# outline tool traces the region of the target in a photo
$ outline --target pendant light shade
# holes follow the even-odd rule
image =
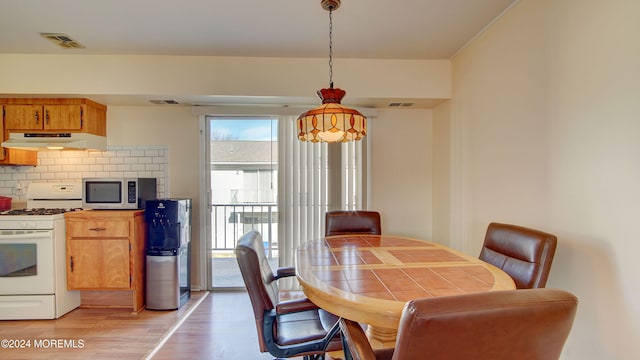
[[[340,6],[340,0],[321,0],[321,5],[325,10],[329,11],[329,63],[330,75],[329,88],[320,89],[317,93],[322,101],[322,105],[306,112],[299,116],[297,120],[298,135],[298,139],[302,141],[319,142],[341,142],[356,141],[362,139],[366,134],[366,117],[358,111],[341,105],[341,101],[347,92],[341,89],[333,87],[333,77],[332,26],[332,12]]]
[[[306,112],[299,116],[297,120],[298,132],[298,139],[302,141],[319,142],[343,142],[361,140],[366,134],[366,117],[356,110],[340,105],[341,98],[347,93],[343,90],[338,88],[323,89],[318,91],[318,95],[322,101],[322,105]]]

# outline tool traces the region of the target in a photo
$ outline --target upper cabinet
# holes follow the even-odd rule
[[[106,106],[99,104],[87,99],[0,99],[4,107],[4,131],[6,140],[8,133],[21,131],[36,132],[62,131],[71,132],[83,132],[106,136]]]
[[[7,105],[5,108],[5,128],[8,130],[69,130],[80,131],[82,128],[83,114],[83,107],[80,105]]]
[[[2,126],[0,132],[3,141],[9,138],[9,134],[13,132],[37,133],[56,132],[65,132],[88,133],[102,136],[106,136],[106,106],[83,98],[75,98],[71,99],[63,98],[0,98],[0,105],[2,117]],[[28,150],[0,148],[0,165],[37,165],[37,152]]]

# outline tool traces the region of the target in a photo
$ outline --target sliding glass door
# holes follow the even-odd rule
[[[238,238],[250,230],[257,230],[262,234],[266,253],[273,268],[294,265],[295,248],[302,242],[324,235],[324,216],[327,210],[342,209],[366,209],[366,140],[346,143],[317,143],[301,142],[296,137],[295,116],[208,116],[206,120],[209,143],[206,156],[209,165],[208,180],[210,192],[208,229],[209,288],[240,288],[244,286],[235,257],[234,251]],[[295,288],[296,281],[281,281],[281,288]]]
[[[263,237],[266,253],[275,267],[278,262],[278,223],[277,200],[278,164],[277,118],[269,117],[209,117],[207,121],[210,135],[209,153],[210,163],[210,244],[211,288],[229,288],[244,287],[234,253],[235,244],[240,236],[250,230],[259,230]]]

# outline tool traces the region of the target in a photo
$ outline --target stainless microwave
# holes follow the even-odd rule
[[[156,178],[82,178],[82,207],[86,209],[144,209],[147,200],[152,200],[157,198],[157,193]]]

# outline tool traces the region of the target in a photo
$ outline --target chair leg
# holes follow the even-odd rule
[[[314,354],[312,355],[307,355],[303,357],[303,360],[324,360],[325,358],[325,354]]]
[[[342,336],[342,337],[341,341],[343,346],[344,360],[353,360],[353,358],[349,349],[347,341],[345,336]]]

